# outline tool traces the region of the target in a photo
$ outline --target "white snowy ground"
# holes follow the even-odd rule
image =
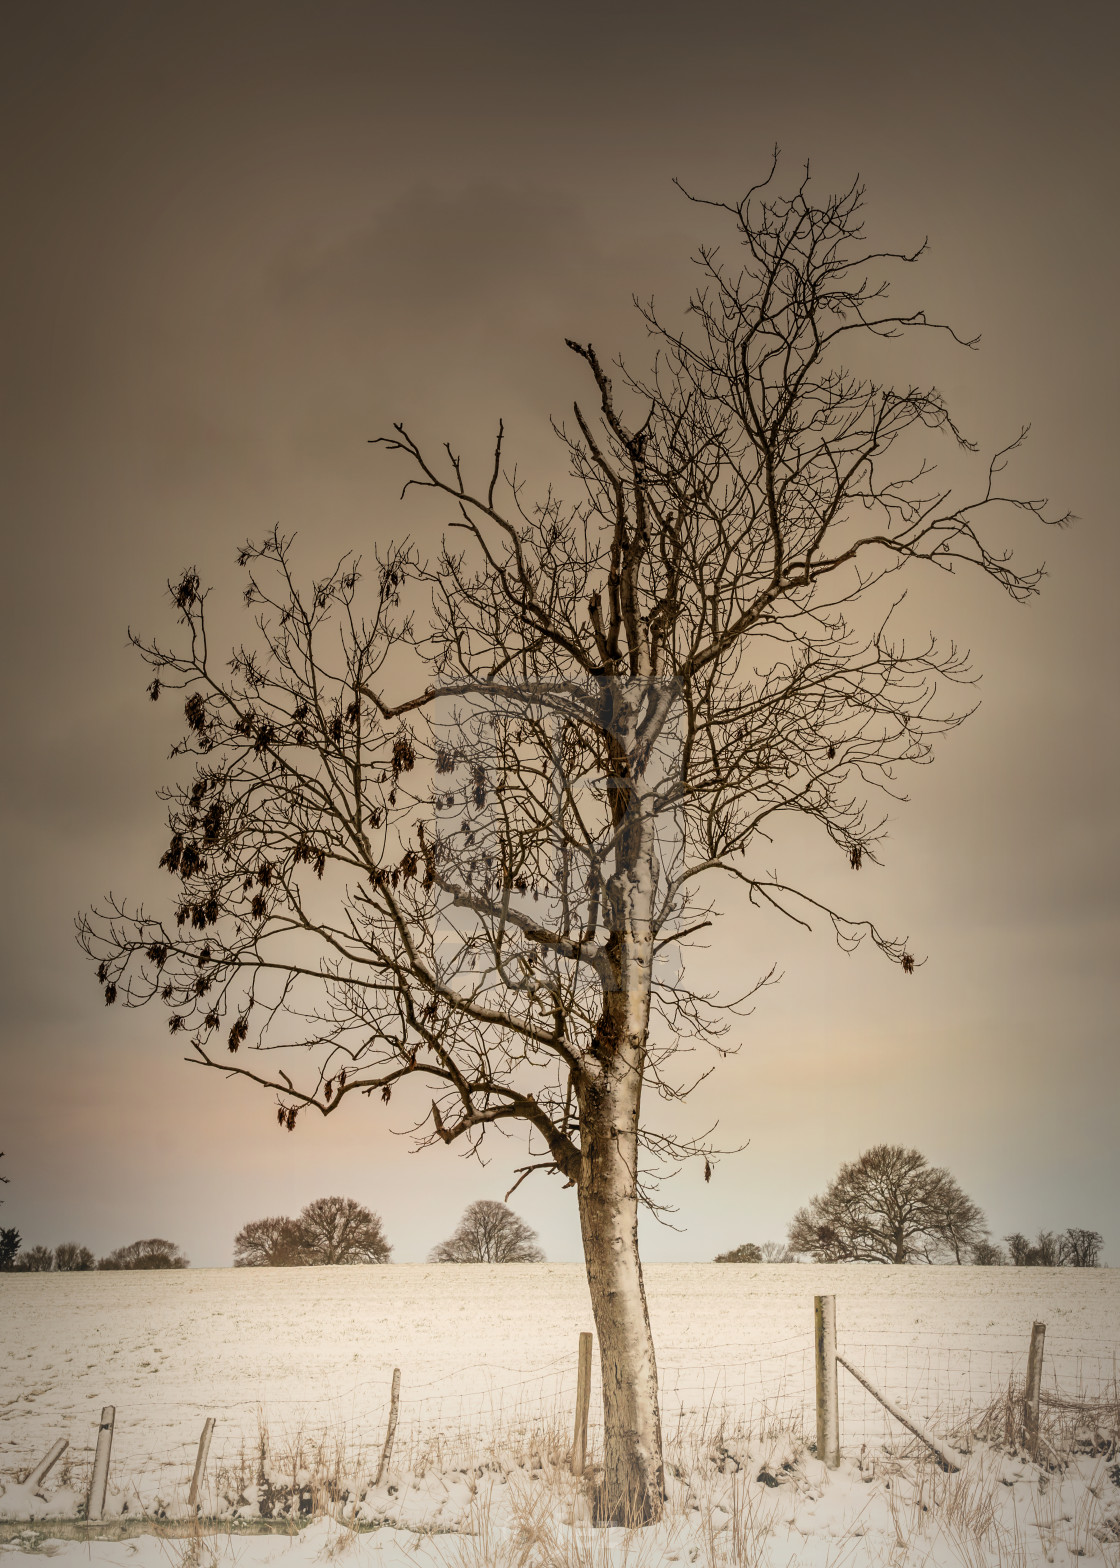
[[[177,1273],[0,1276],[0,1518],[42,1521],[7,1547],[143,1568],[203,1568],[217,1558],[298,1568],[342,1552],[359,1568],[424,1563],[439,1568],[685,1563],[968,1565],[1061,1562],[1071,1555],[1098,1555],[1120,1567],[1120,1459],[1088,1417],[1063,1415],[1068,1464],[1043,1472],[975,1439],[976,1416],[1020,1371],[1032,1321],[1047,1322],[1047,1370],[1066,1394],[1114,1397],[1120,1325],[1120,1271],[652,1265],[646,1276],[661,1373],[670,1480],[665,1523],[634,1535],[592,1529],[562,1461],[570,1430],[576,1337],[592,1320],[579,1265],[208,1271]],[[319,1516],[297,1538],[212,1536],[197,1544],[151,1537],[87,1544],[50,1541],[50,1517],[73,1517],[85,1493],[94,1430],[104,1403],[118,1410],[107,1515],[182,1517],[197,1437],[206,1415],[219,1420],[205,1491],[206,1513],[244,1519],[309,1508],[381,1528],[360,1535]],[[812,1423],[811,1297],[836,1294],[839,1347],[915,1414],[973,1449],[960,1477],[946,1477],[912,1455],[902,1434],[842,1371],[844,1465],[829,1475],[798,1439]],[[373,1488],[393,1366],[402,1368],[401,1422],[390,1472]],[[36,1496],[18,1480],[58,1436],[72,1447]]]

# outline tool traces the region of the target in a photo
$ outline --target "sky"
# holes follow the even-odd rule
[[[976,355],[915,343],[914,379],[936,379],[983,450],[1033,426],[1013,478],[1080,520],[1062,533],[1024,530],[1021,559],[1048,563],[1042,595],[1017,608],[986,584],[942,582],[918,601],[932,626],[970,649],[983,678],[979,711],[908,784],[911,801],[893,812],[885,865],[837,885],[848,907],[904,934],[928,960],[915,976],[756,915],[731,898],[696,975],[719,988],[779,966],[738,1043],[674,1125],[747,1146],[704,1181],[689,1167],[671,1185],[673,1229],[642,1221],[648,1260],[702,1259],[745,1240],[781,1239],[793,1211],[871,1143],[904,1142],[950,1170],[986,1213],[994,1233],[1091,1226],[1120,1264],[1117,701],[1120,554],[1112,480],[1117,408],[1115,9],[1104,4],[648,4],[248,3],[44,3],[7,10],[0,87],[3,696],[0,1117],[2,1224],[19,1226],[26,1245],[77,1239],[101,1253],[143,1235],[171,1237],[201,1266],[229,1265],[239,1225],[339,1191],[378,1211],[400,1262],[421,1261],[474,1197],[502,1198],[520,1146],[495,1144],[484,1167],[442,1149],[413,1154],[400,1123],[367,1102],[281,1133],[270,1097],[186,1065],[159,1012],[108,1010],[73,937],[74,916],[109,890],[167,898],[155,866],[167,838],[156,789],[169,778],[175,714],[152,707],[126,631],[167,631],[166,580],[196,563],[231,642],[238,633],[236,546],[276,524],[295,533],[306,570],[408,533],[430,549],[444,521],[437,508],[399,502],[400,472],[371,439],[402,417],[422,436],[483,457],[500,416],[525,473],[542,484],[562,465],[547,424],[584,389],[565,336],[640,360],[645,348],[631,296],[684,306],[693,249],[712,232],[671,183],[733,199],[765,172],[775,143],[789,181],[808,160],[821,191],[863,178],[870,237],[885,249],[930,248],[906,289],[982,347]],[[574,1194],[537,1177],[513,1201],[555,1260],[580,1256]]]

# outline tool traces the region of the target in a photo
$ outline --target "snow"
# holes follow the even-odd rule
[[[225,1534],[204,1537],[211,1557],[300,1567],[337,1552],[368,1565],[431,1564],[433,1568],[688,1562],[950,1564],[1061,1562],[1080,1551],[1120,1565],[1120,1461],[1099,1419],[1078,1408],[1053,1412],[1068,1461],[1050,1472],[1005,1452],[996,1428],[979,1430],[979,1415],[1021,1373],[1032,1322],[1045,1321],[1047,1387],[1096,1399],[1114,1392],[1120,1324],[1120,1271],[654,1264],[646,1272],[670,1468],[665,1522],[633,1536],[590,1528],[586,1497],[566,1473],[578,1332],[593,1326],[582,1266],[544,1264],[0,1276],[0,1517],[12,1520],[5,1549],[166,1568],[188,1545],[147,1534],[95,1543],[51,1537],[83,1504],[101,1406],[117,1407],[106,1519],[136,1531],[151,1517],[182,1518],[202,1421],[217,1417],[203,1512],[226,1520]],[[812,1296],[836,1294],[839,1348],[907,1409],[971,1451],[959,1477],[940,1473],[842,1370],[842,1468],[828,1473],[804,1446],[813,1429]],[[402,1368],[401,1420],[388,1473],[374,1487],[393,1367]],[[238,1522],[284,1513],[310,1521],[294,1536],[236,1534]],[[18,1481],[59,1436],[71,1445],[37,1491]]]

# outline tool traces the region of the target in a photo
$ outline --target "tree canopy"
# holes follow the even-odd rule
[[[317,1199],[307,1204],[297,1218],[271,1217],[246,1223],[235,1237],[235,1267],[373,1264],[389,1262],[392,1249],[385,1236],[380,1216],[351,1198],[335,1196]]]
[[[796,1213],[789,1230],[789,1249],[820,1262],[860,1261],[896,1264],[950,1260],[961,1263],[969,1259],[972,1246],[988,1233],[983,1215],[944,1168],[931,1167],[919,1151],[881,1143],[842,1167],[825,1192]]]
[[[100,1259],[97,1266],[99,1270],[146,1270],[181,1269],[189,1267],[189,1260],[174,1242],[158,1237],[136,1241],[116,1249]]]
[[[536,1244],[536,1232],[503,1203],[490,1200],[478,1200],[468,1205],[456,1229],[449,1238],[432,1249],[428,1261],[440,1263],[524,1263],[544,1261],[544,1253]]]

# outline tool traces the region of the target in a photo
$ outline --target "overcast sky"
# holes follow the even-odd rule
[[[79,1239],[100,1252],[143,1235],[171,1236],[201,1265],[228,1264],[240,1224],[339,1191],[380,1211],[399,1261],[421,1260],[473,1197],[502,1197],[519,1148],[497,1144],[485,1169],[441,1149],[414,1156],[379,1103],[279,1132],[270,1097],[186,1066],[160,1012],[108,1010],[72,936],[74,914],[108,890],[169,896],[154,869],[167,837],[155,790],[168,773],[174,714],[151,707],[126,630],[166,631],[165,580],[196,562],[231,640],[238,631],[236,545],[278,523],[297,534],[306,570],[409,531],[428,546],[439,537],[439,511],[397,501],[401,474],[369,440],[402,416],[424,437],[482,455],[500,415],[530,476],[560,470],[547,425],[584,388],[565,335],[641,357],[632,293],[676,310],[688,294],[690,251],[713,230],[670,184],[734,198],[763,172],[776,142],[787,182],[808,158],[821,190],[864,177],[870,238],[888,249],[931,243],[909,292],[983,344],[978,355],[914,343],[908,373],[943,385],[967,431],[987,449],[1034,425],[1014,479],[1082,520],[1062,535],[1024,530],[1021,559],[1049,563],[1042,597],[1018,609],[987,585],[941,584],[920,603],[933,626],[971,648],[983,676],[981,710],[909,783],[912,801],[895,812],[885,867],[819,883],[929,956],[912,979],[869,952],[845,959],[822,933],[787,931],[731,900],[699,974],[729,987],[778,963],[784,981],[761,995],[736,1059],[723,1065],[676,1125],[696,1132],[718,1114],[726,1142],[750,1144],[706,1185],[690,1170],[675,1182],[676,1232],[643,1223],[648,1259],[701,1259],[746,1239],[782,1238],[791,1213],[868,1144],[905,1141],[951,1170],[1001,1233],[1075,1224],[1098,1228],[1120,1264],[1120,1102],[1117,1062],[1117,580],[1116,9],[1098,4],[596,5],[315,3],[38,4],[7,8],[0,99],[3,361],[3,900],[0,1142],[9,1179],[0,1223],[19,1225],[26,1244]],[[579,1256],[574,1194],[541,1177],[515,1199],[553,1259]]]

